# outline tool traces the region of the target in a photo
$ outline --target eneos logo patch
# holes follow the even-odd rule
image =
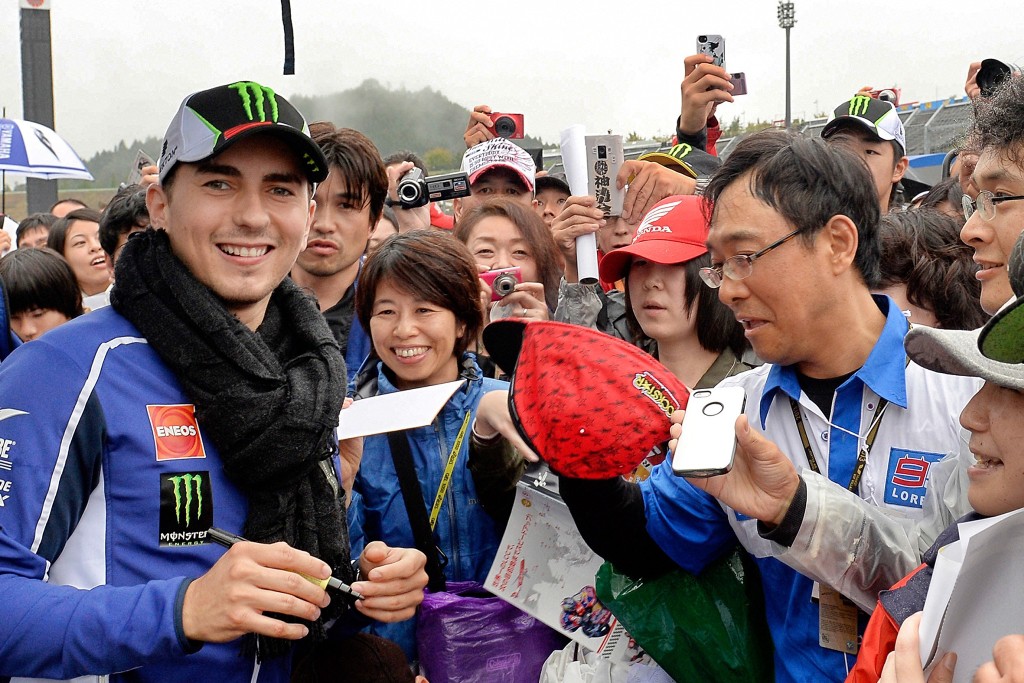
[[[195,416],[194,404],[181,404],[177,405],[146,405],[154,438],[157,461],[191,458],[206,458],[205,451]]]
[[[886,478],[884,499],[886,503],[915,508],[921,508],[926,491],[925,483],[931,464],[942,459],[942,454],[892,448],[890,451],[888,473]]]

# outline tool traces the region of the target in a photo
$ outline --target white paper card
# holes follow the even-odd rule
[[[17,246],[17,231],[18,223],[9,217],[10,216],[2,215],[3,224],[2,229],[11,237],[11,247],[3,253],[16,250]]]
[[[459,387],[464,384],[464,379],[416,389],[410,389],[363,399],[356,401],[348,408],[341,411],[337,433],[339,441],[345,439],[420,427],[428,425],[440,411]]]
[[[975,670],[983,663],[991,660],[993,645],[1001,636],[1024,632],[1024,574],[1019,570],[1024,562],[1024,510],[1018,510],[996,518],[961,525],[961,531],[968,542],[958,576],[942,615],[929,615],[927,604],[925,613],[931,620],[940,619],[936,644],[931,661],[936,663],[946,652],[957,652],[957,662],[954,681],[969,683]]]

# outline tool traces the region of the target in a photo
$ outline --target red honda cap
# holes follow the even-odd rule
[[[657,263],[667,265],[683,263],[707,252],[706,241],[709,229],[704,199],[691,195],[674,195],[661,200],[646,214],[638,227],[631,245],[614,250],[604,255],[599,267],[600,276],[603,281],[613,282],[625,277],[628,265],[635,256]]]
[[[622,340],[590,328],[558,322],[505,319],[489,324],[483,331],[483,342],[493,360],[512,378],[509,402],[511,415],[521,437],[559,473],[586,479],[611,478],[634,470],[655,446],[667,440],[672,412],[685,407],[689,393],[681,381],[649,354]]]

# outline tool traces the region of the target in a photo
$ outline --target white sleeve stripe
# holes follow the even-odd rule
[[[50,517],[69,452],[73,437],[77,430],[86,405],[98,381],[106,354],[111,350],[123,344],[148,343],[146,339],[135,337],[119,337],[104,343],[98,347],[88,376],[81,390],[61,440],[58,457],[53,470],[39,519],[38,519],[31,548],[32,553],[38,553],[44,532]]]

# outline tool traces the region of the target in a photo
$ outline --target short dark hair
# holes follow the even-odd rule
[[[52,204],[48,212],[52,214],[54,209],[61,204],[66,203],[74,204],[82,208],[89,208],[87,204],[83,201],[79,199],[75,198],[64,198],[58,200]]]
[[[326,158],[331,172],[339,172],[352,198],[362,206],[369,205],[370,226],[375,225],[380,216],[388,188],[388,181],[383,161],[377,148],[370,139],[358,131],[348,128],[336,128],[328,122],[321,121],[312,123],[310,128],[313,139],[320,147]]]
[[[700,268],[711,266],[711,255],[706,252],[679,265],[685,269],[685,290],[684,303],[687,314],[692,314],[696,306],[696,333],[701,347],[710,352],[721,353],[727,349],[732,350],[737,357],[742,356],[746,349],[745,335],[742,327],[728,307],[720,301],[717,290],[705,286],[699,275]],[[633,337],[634,344],[641,345],[649,338],[643,330],[632,309],[631,300],[628,284],[628,270],[632,265],[632,258],[626,270],[625,313],[628,328]]]
[[[486,200],[463,215],[455,226],[454,235],[461,242],[468,243],[473,230],[479,222],[488,217],[502,217],[511,221],[519,230],[525,240],[534,250],[533,258],[536,262],[539,280],[544,285],[546,302],[550,310],[556,310],[558,290],[563,269],[563,259],[550,230],[537,213],[530,208],[525,207],[518,200],[501,197]]]
[[[1009,160],[1016,165],[1024,165],[1024,78],[1013,77],[1005,79],[992,96],[987,98],[978,98],[975,102],[975,120],[974,125],[968,137],[968,143],[980,151],[990,148],[1006,154]]]
[[[355,295],[356,314],[363,328],[368,331],[378,287],[386,281],[397,288],[451,311],[457,320],[465,326],[465,334],[455,342],[455,354],[460,357],[477,339],[484,323],[480,299],[480,285],[476,263],[466,247],[447,233],[431,229],[420,229],[390,236],[367,258],[360,272]]]
[[[965,220],[962,209],[962,199],[964,195],[958,179],[954,177],[946,177],[931,187],[917,205],[921,209],[931,209],[938,210],[944,202],[950,204],[956,213],[954,220],[959,220],[960,226],[964,224]]]
[[[11,315],[17,315],[37,308],[56,310],[70,319],[79,316],[84,312],[80,287],[71,268],[61,255],[49,248],[21,249],[10,252],[0,259],[0,277],[7,292]]]
[[[84,208],[86,209],[77,209],[60,218],[51,226],[48,237],[47,246],[55,251],[62,256],[64,255],[66,238],[67,231],[73,222],[78,221],[85,221],[99,223],[101,219],[101,213],[93,209]]]
[[[429,172],[423,159],[415,153],[409,150],[399,150],[387,156],[384,160],[385,167],[399,164],[405,162],[412,162],[416,168],[420,169],[424,174],[428,174]]]
[[[960,224],[950,216],[933,209],[916,209],[882,216],[878,240],[881,247],[881,277],[879,289],[902,284],[906,286],[907,298],[914,305],[932,312],[943,329],[972,330],[982,326],[988,318],[980,304],[980,283],[975,276],[979,268],[973,261],[974,249],[959,239]]]
[[[822,140],[784,131],[768,130],[752,134],[739,143],[711,178],[705,191],[712,222],[716,203],[725,189],[745,177],[751,194],[783,216],[802,236],[806,244],[810,244],[833,216],[844,215],[856,225],[858,238],[854,264],[868,288],[875,288],[880,277],[878,233],[880,210],[872,179],[866,165],[855,155],[841,146],[831,145]]]
[[[56,216],[50,213],[41,212],[29,215],[19,223],[16,232],[16,245],[19,246],[24,236],[29,232],[40,228],[44,228],[48,231],[58,219]]]
[[[121,187],[103,210],[99,224],[99,238],[101,246],[112,259],[120,237],[129,233],[138,228],[144,228],[149,226],[150,222],[146,199],[147,188],[137,184],[132,184]]]

